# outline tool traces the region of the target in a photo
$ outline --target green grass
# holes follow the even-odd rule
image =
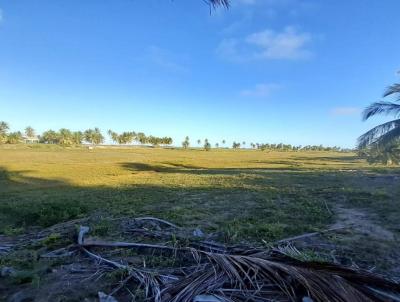
[[[268,242],[285,237],[325,228],[336,220],[332,211],[335,204],[339,202],[347,206],[362,208],[373,213],[375,218],[393,232],[400,232],[398,225],[400,189],[393,175],[400,175],[397,168],[372,167],[352,153],[320,152],[266,152],[251,150],[229,150],[221,149],[212,151],[151,148],[96,148],[92,150],[83,147],[65,148],[44,145],[22,146],[0,146],[0,233],[11,235],[33,226],[47,227],[53,224],[88,215],[95,212],[109,216],[131,216],[150,215],[170,220],[182,226],[197,227],[209,232],[217,232],[225,241],[234,242],[243,240],[262,242]],[[98,226],[97,232],[104,232],[108,225]]]

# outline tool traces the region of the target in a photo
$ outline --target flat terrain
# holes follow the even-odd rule
[[[233,243],[244,241],[259,244],[265,244],[284,238],[335,226],[352,228],[352,233],[345,238],[329,238],[354,250],[355,258],[369,266],[398,271],[396,247],[400,233],[400,172],[398,168],[371,166],[352,153],[324,152],[270,152],[254,150],[232,150],[220,149],[212,151],[151,148],[136,148],[99,147],[92,150],[85,148],[63,148],[56,146],[35,145],[31,146],[0,146],[0,234],[11,236],[21,234],[35,226],[44,227],[95,213],[101,217],[139,216],[148,215],[166,219],[184,227],[198,227],[206,233],[216,232],[222,242]]]

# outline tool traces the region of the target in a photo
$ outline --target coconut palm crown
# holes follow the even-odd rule
[[[377,126],[360,136],[358,140],[358,146],[360,149],[371,146],[383,147],[394,143],[398,141],[400,137],[400,84],[393,84],[387,88],[383,96],[384,98],[388,97],[392,97],[394,101],[381,101],[373,103],[363,111],[363,119],[364,121],[376,115],[392,115],[395,119]]]

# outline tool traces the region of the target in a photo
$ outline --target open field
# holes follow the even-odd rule
[[[2,146],[0,150],[0,232],[5,236],[11,237],[25,232],[34,227],[44,227],[95,213],[100,219],[96,222],[98,233],[109,226],[101,217],[139,216],[148,215],[166,219],[184,227],[197,227],[208,233],[216,233],[220,241],[231,243],[246,241],[255,244],[267,244],[286,237],[336,226],[352,226],[352,230],[344,236],[327,238],[332,242],[344,246],[356,263],[394,275],[399,273],[398,239],[400,234],[400,172],[398,168],[372,167],[352,153],[310,152],[264,152],[252,150],[214,150],[210,151],[151,148],[66,148],[55,146],[34,145],[30,146]]]
[[[227,240],[274,240],[282,237],[323,228],[335,221],[334,208],[340,205],[349,208],[361,208],[372,213],[393,232],[400,232],[397,222],[400,213],[399,202],[398,170],[393,168],[371,167],[351,153],[307,152],[267,152],[244,150],[216,150],[212,151],[139,148],[98,148],[91,150],[84,148],[63,149],[56,146],[19,146],[0,149],[0,232],[17,232],[22,228],[38,225],[44,227],[96,211],[118,215],[152,215],[170,220],[182,225],[198,226],[207,230],[216,229],[223,231]]]

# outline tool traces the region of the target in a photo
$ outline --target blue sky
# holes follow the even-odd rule
[[[229,145],[233,141],[335,145],[353,147],[358,136],[381,120],[361,122],[360,111],[371,102],[379,99],[385,87],[399,80],[400,58],[399,19],[400,4],[399,0],[350,0],[346,1],[286,0],[233,0],[229,11],[220,9],[211,13],[202,0],[84,0],[65,0],[9,1],[0,0],[0,119],[10,123],[12,130],[21,130],[29,124],[39,131],[64,127],[76,130],[99,126],[104,132],[110,128],[116,131],[134,130],[161,136],[172,136],[178,145],[187,134],[193,140],[208,138],[213,143],[226,139]]]

